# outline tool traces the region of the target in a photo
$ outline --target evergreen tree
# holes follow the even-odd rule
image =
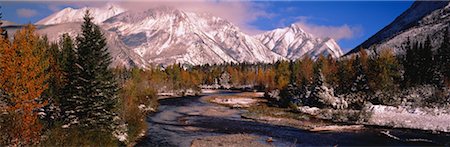
[[[61,61],[59,66],[62,71],[63,75],[62,76],[62,80],[61,97],[59,102],[61,107],[62,116],[65,122],[65,123],[69,123],[78,118],[75,114],[75,111],[78,104],[76,99],[77,93],[76,94],[77,89],[75,84],[77,83],[76,80],[78,80],[78,76],[79,71],[76,65],[77,57],[75,48],[74,43],[70,36],[67,34],[63,34],[60,40],[59,45],[61,49]]]
[[[433,76],[433,56],[431,48],[431,40],[428,36],[425,42],[421,44],[418,42],[412,43],[412,45],[408,45],[409,41],[405,48],[406,52],[405,59],[404,58],[403,63],[405,70],[405,79],[407,82],[407,86],[411,86],[419,84],[431,84]]]
[[[107,48],[106,39],[98,26],[94,24],[89,12],[88,10],[84,17],[84,21],[81,27],[82,32],[81,35],[77,36],[76,41],[77,59],[75,63],[75,78],[72,89],[74,92],[70,100],[75,102],[76,107],[72,109],[75,113],[76,118],[75,122],[79,122],[80,125],[89,129],[109,129],[113,121],[115,114],[113,110],[116,104],[118,88],[112,71],[108,67],[111,63],[111,58]]]
[[[351,92],[352,83],[353,83],[352,79],[354,74],[354,69],[353,71],[352,65],[355,60],[355,56],[353,56],[346,60],[342,60],[338,62],[338,67],[337,72],[338,82],[337,93],[339,94],[343,94]]]
[[[437,50],[434,56],[435,63],[434,64],[435,66],[434,71],[434,75],[433,79],[434,83],[440,86],[445,86],[444,83],[444,79],[448,82],[450,82],[450,47],[449,30],[450,29],[446,28],[443,35],[443,39],[441,44],[439,48]],[[450,83],[448,83],[446,84],[450,84]]]
[[[320,99],[322,98],[321,94],[327,90],[326,88],[325,78],[321,70],[321,65],[319,64],[314,67],[314,70],[313,83],[310,89],[311,94],[307,98],[305,103],[308,105],[312,106],[321,107],[321,108],[325,106],[322,100]]]
[[[364,71],[363,64],[361,58],[358,56],[355,61],[354,61],[352,66],[355,71],[355,73],[353,77],[353,83],[351,89],[352,92],[367,92],[369,91],[369,87],[368,80],[366,73]]]

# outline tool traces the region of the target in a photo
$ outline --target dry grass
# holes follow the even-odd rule
[[[93,147],[102,146],[106,147],[119,146],[119,143],[117,139],[113,137],[111,133],[97,130],[88,130],[84,129],[72,128],[66,129],[58,127],[56,127],[46,132],[45,136],[47,136],[48,137],[42,141],[39,146],[70,146],[68,147],[77,146],[91,146]]]

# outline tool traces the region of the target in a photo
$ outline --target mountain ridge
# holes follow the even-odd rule
[[[288,50],[296,50],[287,54],[283,54],[279,50],[265,44],[260,38],[243,33],[239,28],[225,19],[206,13],[201,13],[187,12],[170,7],[157,7],[141,11],[129,11],[113,5],[108,5],[98,8],[86,8],[77,9],[67,8],[53,14],[36,23],[42,25],[52,25],[66,23],[79,22],[84,10],[92,10],[93,16],[98,17],[95,14],[105,11],[107,14],[94,19],[105,31],[116,33],[119,40],[124,43],[126,49],[140,56],[140,59],[155,65],[165,65],[177,63],[197,65],[208,64],[219,64],[227,62],[271,63],[280,60],[294,60],[300,58],[306,54],[315,57],[321,54],[331,55],[336,58],[342,55],[342,51],[339,46],[333,39],[327,38],[317,38],[312,35],[305,32],[298,26],[292,25],[289,27],[296,26],[297,31],[291,34],[300,38],[289,39],[289,35],[279,36],[287,44],[297,45],[293,48]],[[303,40],[312,40],[314,41],[304,42],[310,46],[301,46]],[[64,19],[60,18],[65,13],[72,14]],[[303,32],[305,35],[297,35],[298,32]]]
[[[449,1],[415,1],[409,8],[397,17],[390,23],[382,29],[365,41],[344,55],[349,55],[358,52],[360,48],[375,50],[385,48],[392,48],[396,52],[400,53],[401,45],[406,41],[406,37],[410,38],[414,41],[422,41],[425,39],[423,35],[431,35],[437,33],[443,29],[437,29],[436,28],[434,32],[431,27],[435,27],[434,24],[425,24],[428,23],[433,23],[437,24],[442,23],[449,22],[449,20],[444,20],[449,17],[443,18],[439,18],[435,20],[426,20],[426,17],[435,17],[446,16],[441,14],[435,14],[436,13],[440,13],[435,11],[441,11],[448,10]],[[436,40],[440,40],[439,34],[436,38]],[[429,34],[424,32],[429,31]],[[435,16],[431,16],[434,14]]]

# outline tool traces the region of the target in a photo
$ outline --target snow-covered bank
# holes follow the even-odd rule
[[[220,104],[229,105],[233,107],[249,107],[253,104],[257,103],[258,101],[257,99],[249,98],[214,98],[212,101],[212,102]]]
[[[261,92],[243,92],[245,93],[241,93],[233,95],[228,95],[214,96],[206,97],[207,101],[211,102],[236,108],[246,108],[259,103],[260,102],[265,102],[266,100],[260,98],[265,94]]]
[[[372,125],[385,126],[397,128],[405,128],[425,130],[439,131],[446,132],[450,132],[450,110],[437,109],[425,108],[412,108],[408,109],[403,107],[398,107],[378,105],[372,105],[366,107],[365,112],[369,114],[370,117],[363,123],[365,124]]]
[[[320,109],[316,107],[302,106],[298,107],[297,110],[298,112],[310,115],[320,119],[329,120],[336,122],[343,122],[355,124],[373,125],[397,128],[415,129],[446,132],[450,132],[450,109],[426,108],[410,108],[398,106],[399,107],[380,105],[366,105],[362,111],[358,110],[345,110],[347,109],[340,110],[324,108],[325,109]]]

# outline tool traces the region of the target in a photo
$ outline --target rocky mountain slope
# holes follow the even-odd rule
[[[184,63],[196,65],[201,64],[208,64],[228,62],[249,62],[253,63],[258,62],[272,62],[284,58],[279,55],[272,52],[257,40],[243,33],[231,23],[223,19],[204,13],[191,13],[167,7],[160,7],[141,12],[135,12],[129,11],[111,18],[105,21],[103,27],[118,34],[125,44],[131,47],[147,61],[158,64],[173,63]]]
[[[256,35],[255,38],[259,39],[262,43],[274,52],[279,54],[289,59],[293,60],[298,59],[305,55],[312,57],[316,57],[322,54],[327,55],[331,55],[332,57],[337,58],[343,55],[343,53],[341,49],[334,39],[328,38],[317,38],[310,34],[306,32],[298,25],[293,24],[288,27],[276,29],[259,35]]]
[[[334,57],[338,57],[342,55],[341,49],[333,39],[325,38],[326,39],[317,38],[303,31],[297,24],[287,28],[273,30],[255,37],[245,34],[237,27],[228,21],[219,17],[213,16],[207,13],[197,13],[187,12],[169,7],[158,7],[142,11],[128,11],[114,5],[109,4],[104,7],[98,8],[85,8],[77,9],[67,8],[55,13],[36,23],[43,28],[40,32],[53,36],[57,36],[65,32],[74,33],[76,32],[71,30],[71,25],[81,21],[85,10],[89,9],[95,18],[95,22],[103,28],[106,35],[110,36],[108,41],[110,48],[122,53],[118,63],[128,63],[139,64],[167,65],[177,63],[194,65],[209,64],[218,64],[226,62],[244,62],[255,63],[259,62],[270,63],[278,60],[297,59],[306,54],[315,57],[321,54],[331,55]],[[64,29],[63,25],[70,28]]]
[[[126,11],[126,10],[117,5],[109,4],[108,4],[103,7],[98,8],[94,7],[85,7],[80,9],[76,9],[69,7],[59,11],[41,20],[36,23],[38,25],[46,25],[57,24],[75,22],[82,22],[86,11],[87,9],[93,15],[91,16],[95,16],[94,23],[99,24],[103,22],[103,21],[116,15]]]
[[[393,49],[397,53],[402,53],[401,48],[402,44],[406,42],[408,38],[413,41],[424,41],[428,35],[430,36],[434,47],[438,46],[442,41],[442,37],[444,34],[444,30],[449,27],[450,18],[449,16],[450,8],[449,1],[416,1],[410,7],[387,26],[378,32],[360,45],[346,54],[351,54],[357,52],[361,48],[372,50],[389,49]]]
[[[142,59],[139,55],[135,53],[122,42],[114,32],[111,32],[104,30],[101,31],[104,33],[108,43],[107,46],[111,55],[113,59],[112,66],[114,67],[118,66],[123,67],[137,67],[144,68],[148,67],[149,63]],[[36,26],[38,35],[44,35],[48,37],[49,42],[58,42],[63,33],[68,33],[74,39],[81,30],[81,22],[75,22],[73,23],[66,23],[62,24],[41,26]],[[15,25],[13,26],[8,26],[4,27],[8,32],[10,39],[12,39],[16,31],[25,26],[21,25]]]

